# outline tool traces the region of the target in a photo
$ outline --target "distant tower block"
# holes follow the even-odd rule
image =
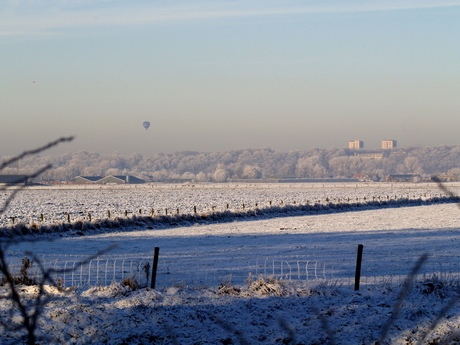
[[[392,149],[396,147],[397,145],[397,141],[395,140],[383,140],[382,143],[382,149]]]
[[[359,140],[355,140],[353,141],[349,141],[348,147],[350,148],[348,149],[360,149],[364,148],[364,142]]]

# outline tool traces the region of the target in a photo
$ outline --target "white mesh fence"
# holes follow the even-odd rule
[[[273,258],[246,257],[242,258],[219,258],[212,255],[179,255],[164,254],[160,253],[156,281],[156,288],[165,288],[175,286],[181,286],[193,288],[216,286],[223,284],[243,285],[249,279],[254,279],[261,276],[287,280],[307,281],[311,282],[318,281],[336,284],[354,285],[356,261],[339,259],[334,262],[320,261],[300,256]],[[141,256],[103,256],[80,265],[84,257],[46,256],[39,258],[43,268],[53,270],[52,277],[55,282],[65,287],[80,287],[103,286],[129,278],[138,282],[141,287],[150,286],[152,275],[153,255],[146,254]],[[361,285],[369,285],[387,283],[402,283],[412,268],[417,258],[411,261],[399,260],[397,256],[387,257],[364,257],[361,275]],[[440,257],[430,257],[417,277],[419,280],[430,279],[434,276],[451,281],[460,279],[460,257]],[[9,259],[9,267],[14,276],[21,276],[22,258],[17,257]],[[37,264],[33,262],[27,273],[28,277],[33,279],[41,275]]]

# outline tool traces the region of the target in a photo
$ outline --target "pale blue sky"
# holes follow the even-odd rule
[[[378,148],[382,139],[396,139],[400,146],[460,145],[460,1],[409,0],[313,1],[262,1],[258,0],[210,1],[128,1],[104,0],[30,1],[0,1],[0,154],[14,154],[64,135],[76,135],[76,140],[52,152],[85,151],[153,154],[185,150],[214,151],[269,147],[278,150],[303,150],[313,147],[346,147],[349,140],[364,140],[366,148]],[[146,119],[153,124],[147,132],[141,125]]]

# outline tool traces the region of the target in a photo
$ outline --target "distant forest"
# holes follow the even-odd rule
[[[118,153],[100,154],[83,151],[58,155],[46,155],[24,159],[18,163],[3,170],[1,174],[27,174],[47,164],[52,164],[53,168],[41,176],[42,180],[57,180],[64,181],[79,176],[131,175],[150,181],[164,182],[182,180],[201,182],[222,182],[245,179],[264,179],[286,177],[313,178],[349,178],[361,173],[374,180],[379,180],[394,174],[417,174],[424,176],[445,174],[455,176],[460,174],[460,146],[440,146],[438,147],[421,147],[401,148],[385,151],[372,151],[371,153],[384,152],[382,158],[367,158],[365,154],[371,151],[359,150],[354,151],[342,148],[326,149],[313,148],[305,151],[278,151],[267,148],[261,149],[248,149],[225,152],[199,152],[187,151],[172,153],[160,153],[148,156],[136,153],[124,155]],[[1,161],[9,157],[0,157]]]

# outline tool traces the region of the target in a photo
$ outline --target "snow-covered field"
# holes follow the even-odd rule
[[[459,326],[460,307],[453,301],[460,292],[459,275],[460,208],[453,203],[406,207],[356,210],[349,212],[287,216],[254,217],[230,222],[199,222],[185,226],[177,225],[148,229],[137,226],[107,231],[90,231],[81,236],[69,233],[48,236],[46,241],[24,241],[8,248],[8,258],[21,258],[25,251],[32,251],[39,257],[82,258],[117,243],[116,248],[102,257],[152,256],[154,247],[160,247],[160,261],[156,289],[142,288],[134,291],[116,281],[110,286],[80,287],[64,293],[53,290],[49,291],[55,297],[46,307],[40,322],[40,334],[48,338],[42,343],[104,344],[374,344],[392,314],[405,277],[422,254],[428,254],[428,259],[404,303],[385,343],[398,344],[416,344],[429,329],[444,306],[452,304],[422,343],[441,344],[443,338],[453,335],[445,344],[460,343]],[[329,199],[386,197],[392,195],[420,197],[442,193],[433,185],[311,187],[310,186],[249,186],[152,188],[83,190],[28,190],[21,192],[9,211],[21,212],[25,217],[37,212],[60,211],[66,207],[74,212],[95,212],[95,205],[124,209],[151,208],[223,207],[230,203],[230,208],[279,201],[302,203],[307,201]],[[354,291],[354,269],[358,243],[364,246],[361,285],[360,291]],[[13,343],[20,333],[4,330],[0,336],[0,344]],[[8,317],[8,301],[1,299],[1,321]],[[271,271],[279,261],[284,269],[275,279],[271,278]],[[23,287],[23,294],[34,297],[34,287]],[[41,204],[34,199],[47,200],[49,208],[37,209]],[[188,285],[184,272],[188,272],[196,278]],[[449,189],[456,193],[459,187],[450,185]]]
[[[306,184],[261,184],[180,184],[176,185],[158,184],[132,185],[73,185],[52,187],[42,186],[32,186],[20,192],[14,201],[0,218],[0,227],[11,225],[11,217],[15,217],[15,222],[41,222],[41,214],[45,224],[67,221],[69,214],[72,222],[79,219],[87,219],[90,212],[92,219],[106,218],[109,210],[111,217],[124,217],[126,210],[129,215],[141,213],[145,215],[159,215],[163,214],[183,213],[207,213],[212,211],[239,210],[257,207],[266,207],[270,205],[324,202],[328,199],[332,202],[339,200],[362,201],[380,198],[382,200],[406,197],[430,197],[442,193],[435,184],[385,183],[355,183],[333,184],[314,183]],[[460,190],[460,183],[451,183],[447,186],[454,191]],[[0,196],[0,203],[8,197],[8,192],[2,192]]]

